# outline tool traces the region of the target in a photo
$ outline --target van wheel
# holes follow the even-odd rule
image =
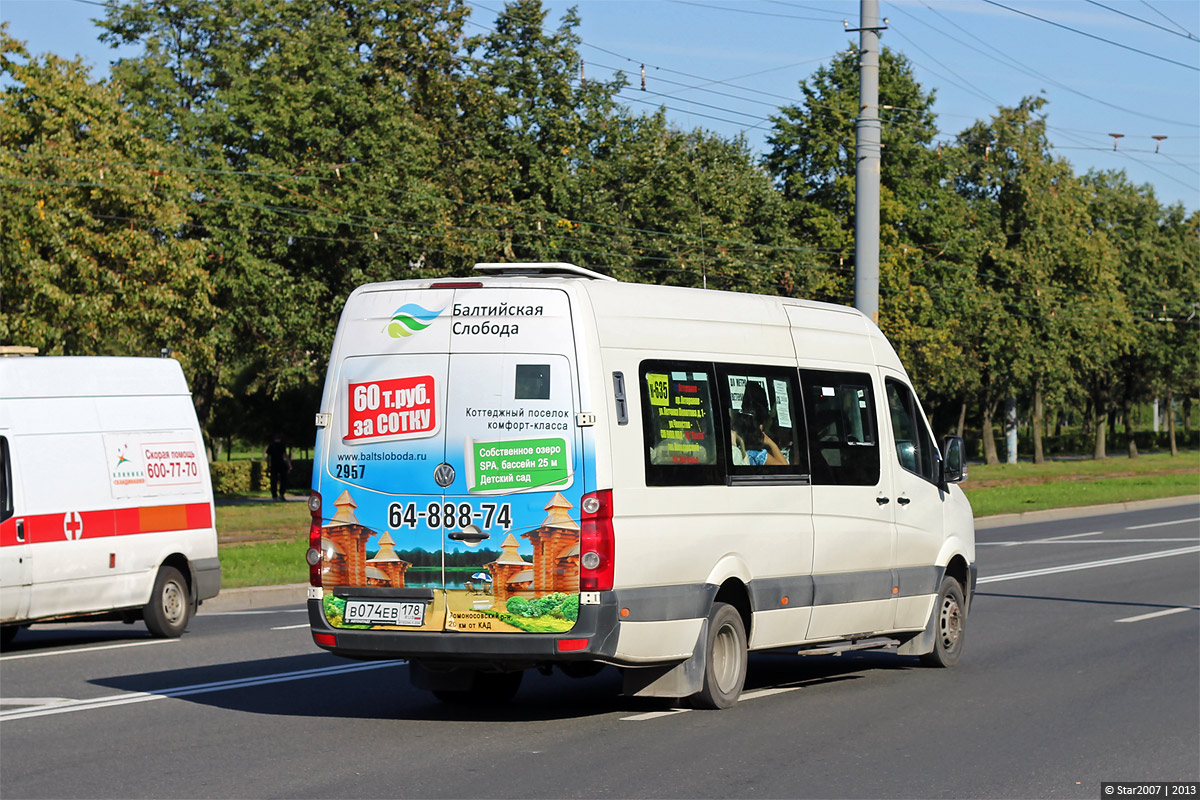
[[[943,667],[953,667],[960,658],[964,644],[966,610],[961,585],[953,577],[947,576],[943,579],[930,623],[934,631],[934,649],[929,653],[921,656],[922,662],[928,666]]]
[[[710,613],[705,653],[705,668],[702,691],[693,696],[694,705],[701,708],[718,709],[731,707],[737,702],[744,684],[748,659],[746,634],[741,616],[733,606],[725,603],[715,603]]]
[[[175,567],[163,566],[159,571],[150,600],[143,610],[143,618],[150,633],[157,638],[178,638],[186,628],[192,611],[187,582],[182,575]]]
[[[501,705],[510,701],[520,688],[524,674],[523,670],[509,672],[476,672],[472,675],[470,688],[465,690],[434,690],[433,694],[440,701],[451,704]]]

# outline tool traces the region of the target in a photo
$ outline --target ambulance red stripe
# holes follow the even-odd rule
[[[82,530],[78,538],[88,539],[212,527],[212,508],[206,503],[138,507],[78,512],[78,521],[70,511],[10,518],[0,524],[0,546],[17,545],[17,519],[23,520],[25,543],[33,544],[67,540],[75,537],[76,527],[82,521]]]

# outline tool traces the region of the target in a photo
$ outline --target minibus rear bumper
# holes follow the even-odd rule
[[[602,591],[600,605],[581,605],[576,623],[571,630],[560,633],[474,633],[458,631],[410,631],[345,629],[331,626],[325,618],[321,599],[308,599],[308,613],[314,642],[320,647],[339,656],[362,660],[409,658],[437,661],[492,663],[500,662],[525,663],[600,661],[612,660],[616,652],[619,627],[615,593]],[[335,644],[327,644],[329,634],[333,636]]]

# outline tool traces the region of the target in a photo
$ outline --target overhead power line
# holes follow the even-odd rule
[[[840,22],[842,17],[827,18],[809,17],[796,15],[757,11],[746,9],[715,5],[707,3],[695,2],[691,0],[671,0],[679,4],[707,8],[717,10],[761,16],[803,20],[803,21]]]
[[[1086,0],[1091,4],[1158,29],[1177,36],[1199,43],[1200,41],[1190,34],[1184,33],[1162,26],[1139,17],[1101,3],[1096,0]]]
[[[1093,102],[1150,120],[1194,128],[1198,127],[1195,121],[1183,121],[1155,116],[1117,105],[1077,90],[1048,75],[1033,69],[1021,61],[1003,52],[947,17],[927,2],[923,2],[924,7],[944,21],[997,55],[992,55],[974,48],[970,49],[993,60],[1024,73],[1048,82],[1066,91]],[[907,14],[913,19],[946,37],[967,46],[955,37],[941,30],[915,15]],[[893,9],[902,13],[909,13],[899,6],[893,6]]]
[[[1072,32],[1092,39],[1106,43],[1159,60],[1186,68],[1200,73],[1200,67],[1178,61],[1147,51],[1136,48],[1050,20],[1044,18],[1025,11],[1007,6],[993,0],[982,0],[986,3]]]
[[[1141,0],[1142,4],[1157,14],[1161,17],[1177,27],[1186,34],[1190,38],[1198,38],[1185,28],[1156,8],[1149,3],[1148,0]]]

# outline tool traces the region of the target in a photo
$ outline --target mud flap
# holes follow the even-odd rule
[[[648,667],[627,667],[623,669],[623,694],[627,696],[684,698],[696,694],[702,690],[706,664],[705,646],[708,639],[709,621],[705,619],[701,627],[693,655],[686,660],[675,665]]]
[[[930,612],[930,617],[926,627],[923,631],[902,644],[897,649],[898,655],[919,656],[928,654],[934,651],[936,639],[937,604],[936,600]]]

